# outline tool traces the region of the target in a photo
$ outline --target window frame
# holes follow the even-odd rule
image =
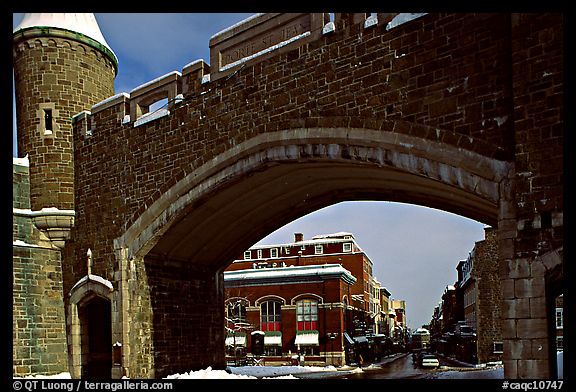
[[[314,330],[318,330],[319,308],[319,301],[315,299],[307,298],[296,301],[296,327],[297,331]]]
[[[260,330],[265,331],[282,331],[282,302],[275,300],[268,300],[260,303]]]

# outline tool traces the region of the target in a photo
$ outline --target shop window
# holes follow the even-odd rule
[[[265,332],[268,331],[281,331],[281,303],[276,301],[266,301],[261,304],[261,330]]]
[[[309,299],[305,299],[297,302],[297,330],[318,330],[318,302],[314,300]]]

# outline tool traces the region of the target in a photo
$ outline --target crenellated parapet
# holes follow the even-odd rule
[[[173,71],[136,87],[128,93],[122,92],[95,104],[90,112],[75,116],[76,121],[84,119],[86,115],[97,116],[101,112],[109,109],[116,113],[115,121],[124,125],[130,123],[135,127],[167,115],[176,105],[193,96],[198,96],[210,88],[210,84],[224,78],[228,79],[243,67],[261,62],[274,56],[292,51],[334,33],[354,26],[358,31],[386,24],[388,28],[394,27],[393,19],[402,14],[392,13],[268,13],[254,15],[212,36],[209,43],[211,65],[200,58],[184,66],[181,72]],[[99,122],[95,116],[90,125],[88,117],[81,127],[88,137]],[[167,104],[151,113],[150,108],[153,104],[166,99]],[[405,14],[417,17],[423,14]]]

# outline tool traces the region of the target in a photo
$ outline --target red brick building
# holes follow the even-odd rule
[[[252,351],[254,336],[264,334],[262,353],[268,362],[278,362],[289,363],[294,355],[301,353],[305,355],[306,363],[316,362],[338,365],[345,363],[346,348],[352,341],[356,325],[369,323],[370,317],[372,263],[356,242],[352,233],[338,233],[314,237],[310,240],[304,240],[302,234],[296,233],[294,242],[286,244],[255,246],[248,250],[228,267],[224,274],[226,315],[228,336],[226,340],[228,356],[232,356],[236,353],[259,354]]]

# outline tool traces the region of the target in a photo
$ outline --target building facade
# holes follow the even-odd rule
[[[498,250],[496,232],[492,227],[485,227],[485,239],[477,242],[466,260],[460,261],[457,265],[458,278],[454,285],[448,285],[445,290],[440,303],[435,309],[431,322],[432,346],[443,353],[471,363],[482,363],[502,361],[503,347],[501,325],[501,306],[502,302],[498,264]]]
[[[389,336],[388,324],[381,330],[383,315],[381,309],[380,283],[372,276],[372,262],[356,242],[353,234],[343,232],[317,236],[305,241],[301,233],[295,233],[294,242],[282,244],[254,246],[247,250],[225,270],[224,276],[227,329],[227,351],[229,358],[248,355],[252,357],[256,355],[259,331],[264,333],[262,354],[268,363],[289,363],[294,355],[304,354],[307,362],[340,365],[354,360],[351,349],[366,340],[365,336]]]

